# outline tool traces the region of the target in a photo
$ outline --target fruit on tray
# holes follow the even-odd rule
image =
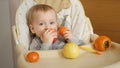
[[[69,58],[73,59],[78,57],[80,52],[80,49],[77,44],[73,42],[68,42],[70,43],[67,43],[64,45],[62,53],[65,58]]]
[[[37,62],[39,60],[39,56],[38,52],[29,52],[26,56],[26,60],[29,62],[34,63],[32,62]]]
[[[68,29],[64,26],[62,26],[59,28],[59,32],[61,36],[64,36],[64,32]]]
[[[111,41],[109,37],[105,36],[100,36],[95,40],[94,45],[95,49],[100,50],[98,51],[103,51],[111,47]]]

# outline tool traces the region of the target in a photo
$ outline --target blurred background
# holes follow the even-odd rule
[[[86,14],[90,19],[94,29],[94,32],[98,34],[99,35],[105,35],[111,38],[112,41],[120,43],[120,8],[119,10],[120,6],[120,0],[80,0],[82,3]]]
[[[81,0],[82,3],[86,14],[90,19],[94,29],[94,32],[99,35],[105,35],[109,37],[115,42],[120,43],[120,38],[119,40],[120,36],[120,8],[119,10],[120,6],[120,0]],[[14,46],[15,46],[12,34],[11,27],[15,22],[15,16],[16,10],[22,1],[23,0],[0,0],[0,68],[16,68],[15,56],[14,51]]]

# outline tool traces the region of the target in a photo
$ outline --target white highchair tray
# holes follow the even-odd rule
[[[74,59],[67,59],[62,56],[61,51],[62,50],[56,50],[40,51],[36,51],[39,53],[40,57],[39,61],[34,63],[30,63],[25,60],[25,56],[29,51],[24,50],[24,48],[17,46],[16,48],[18,52],[19,52],[20,49],[20,53],[17,54],[19,54],[18,57],[19,55],[18,60],[18,68],[120,68],[120,44],[114,43],[113,41],[112,45],[113,46],[109,49],[105,51],[104,51],[102,55],[98,55],[94,53],[88,52],[84,50],[81,49],[80,52],[80,54],[78,58]]]

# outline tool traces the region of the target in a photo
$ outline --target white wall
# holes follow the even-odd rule
[[[14,47],[15,46],[12,34],[11,27],[14,23],[15,25],[15,16],[16,10],[18,7],[20,3],[20,0],[0,0],[0,68],[16,68],[15,59],[15,58],[14,54],[15,56]]]
[[[14,25],[15,25],[15,17],[16,11],[22,1],[23,0],[7,0],[9,1],[9,5],[10,15],[11,27]],[[14,68],[17,68],[16,55],[16,53],[14,49],[15,45],[15,42],[12,35],[12,40],[13,52],[13,56],[14,64]]]
[[[10,20],[9,7],[8,0],[0,0],[0,68],[13,68],[14,67],[13,62],[13,47],[11,41],[12,40],[11,33],[11,24]]]
[[[17,9],[22,1],[23,0],[9,0],[9,5],[10,3],[9,7],[10,5],[10,16],[12,18],[10,18],[13,26],[15,23],[15,14]]]

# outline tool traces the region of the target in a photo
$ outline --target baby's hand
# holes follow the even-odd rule
[[[65,27],[66,26],[61,26],[59,29],[59,31],[60,35],[68,41],[68,42],[72,40],[72,34],[71,30]]]
[[[70,29],[66,29],[66,31],[65,31],[63,36],[67,41],[71,41],[72,39],[72,35],[73,37],[71,30]]]
[[[42,35],[41,38],[42,42],[47,44],[50,45],[53,43],[53,39],[56,38],[57,38],[57,32],[55,32],[55,31],[51,29],[47,29]]]

